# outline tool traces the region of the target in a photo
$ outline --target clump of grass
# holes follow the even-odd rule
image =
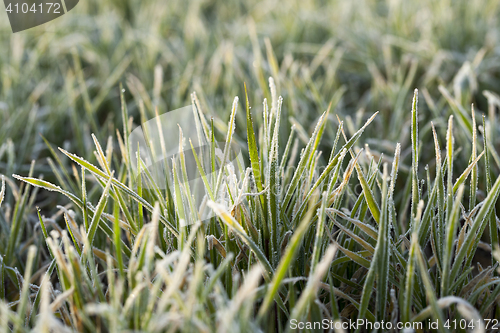
[[[436,174],[422,183],[418,177],[419,146],[418,97],[416,89],[411,110],[412,150],[410,188],[404,196],[394,196],[402,163],[400,143],[396,146],[391,169],[382,157],[377,158],[361,148],[360,139],[375,118],[375,113],[349,139],[340,120],[328,163],[321,164],[319,145],[329,123],[329,109],[321,117],[300,154],[298,144],[277,153],[282,107],[281,100],[275,96],[270,109],[265,102],[259,129],[255,131],[253,120],[258,115],[250,109],[249,98],[245,98],[250,168],[240,170],[242,179],[231,189],[231,172],[219,155],[211,157],[211,167],[198,164],[200,174],[222,165],[215,188],[206,188],[214,196],[207,204],[218,215],[207,222],[191,221],[191,225],[181,226],[182,213],[167,190],[142,191],[123,144],[120,152],[104,151],[94,136],[98,166],[61,148],[60,152],[82,171],[74,171],[72,180],[79,188],[74,192],[39,178],[13,176],[24,183],[23,201],[28,200],[30,186],[56,192],[70,199],[71,205],[59,208],[66,223],[65,230],[38,212],[41,246],[37,254],[30,246],[23,277],[13,268],[18,241],[13,227],[1,265],[2,283],[19,286],[20,295],[11,303],[0,302],[4,329],[46,331],[66,329],[81,331],[161,330],[208,331],[289,330],[291,320],[308,321],[359,319],[409,323],[440,319],[439,331],[448,331],[444,320],[464,318],[482,323],[481,318],[493,318],[499,309],[495,301],[500,294],[495,261],[473,275],[473,258],[487,227],[496,231],[495,207],[500,191],[500,177],[489,183],[484,200],[471,199],[465,209],[465,183],[470,177],[471,189],[477,188],[478,174],[489,168],[487,141],[482,140],[482,147],[473,121],[471,163],[459,173],[454,166],[454,118],[450,116],[447,129],[445,157],[442,162],[440,144],[435,130]],[[100,185],[100,198],[94,206],[86,190],[89,182]],[[193,94],[193,107],[202,124],[210,124]],[[396,212],[407,204],[411,206],[409,219],[405,221]],[[213,124],[205,134],[208,142],[216,144]],[[226,137],[226,146],[234,136],[230,120]],[[180,189],[179,177],[174,178],[174,186]],[[126,137],[130,129],[125,127],[121,137]],[[233,105],[231,120],[239,108]],[[53,150],[55,160],[64,158]],[[360,185],[360,193],[353,191],[356,184]],[[129,118],[124,104],[123,117]]]

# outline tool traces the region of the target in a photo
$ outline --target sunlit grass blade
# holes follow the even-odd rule
[[[412,193],[411,206],[411,217],[415,219],[417,206],[419,201],[419,192],[418,185],[419,187],[418,174],[418,154],[419,156],[418,137],[418,91],[419,90],[415,89],[413,98],[412,107],[411,139],[412,149],[412,182],[411,189]]]
[[[453,204],[453,178],[452,180],[453,174],[454,143],[453,128],[453,116],[450,116],[448,121],[447,138],[447,178],[446,209],[447,207],[446,214],[447,218],[450,218]]]
[[[271,258],[273,264],[275,264],[280,256],[278,244],[278,235],[279,231],[278,229],[280,214],[279,196],[281,191],[280,176],[278,151],[279,147],[279,137],[278,135],[280,126],[282,103],[282,99],[281,96],[278,100],[276,115],[276,121],[274,126],[274,130],[271,143],[271,148],[269,158],[269,163],[268,172],[266,176],[267,185],[269,188],[267,197],[269,220],[271,228],[270,227],[271,249],[272,253]]]

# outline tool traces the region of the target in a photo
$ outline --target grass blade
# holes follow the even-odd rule
[[[97,206],[96,205],[96,210],[90,224],[90,227],[88,231],[88,241],[90,246],[92,247],[95,235],[99,224],[101,219],[101,216],[107,203],[108,197],[108,193],[110,189],[112,183],[113,177],[113,173],[111,173],[110,177],[102,194]]]

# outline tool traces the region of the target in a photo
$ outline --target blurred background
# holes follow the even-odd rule
[[[95,162],[90,133],[95,133],[100,141],[116,140],[116,128],[122,128],[119,84],[123,84],[126,104],[136,126],[140,124],[139,107],[142,103],[148,119],[154,116],[156,105],[161,113],[191,104],[192,93],[196,92],[205,113],[214,117],[217,128],[224,133],[234,96],[243,101],[245,82],[248,88],[250,103],[256,115],[261,113],[263,98],[271,99],[267,79],[272,76],[284,101],[280,149],[284,148],[292,124],[296,124],[299,140],[306,140],[318,118],[331,102],[330,122],[322,144],[326,152],[333,141],[338,116],[345,121],[348,136],[353,133],[375,110],[381,112],[364,137],[375,155],[392,155],[397,142],[402,142],[404,162],[409,162],[409,122],[413,89],[419,87],[420,137],[423,142],[430,142],[430,121],[434,121],[443,142],[448,114],[462,114],[468,120],[474,102],[479,124],[481,114],[486,113],[493,144],[499,138],[496,106],[500,106],[500,2],[493,0],[428,0],[413,2],[398,0],[323,1],[317,0],[262,1],[230,0],[183,0],[161,1],[119,0],[107,1],[83,0],[64,16],[41,26],[13,34],[3,7],[0,11],[0,173],[10,178],[13,173],[27,175],[32,160],[36,160],[33,170],[34,175],[44,174],[46,179],[58,177],[51,162],[44,158],[51,155],[43,137],[55,148],[59,146]],[[459,123],[456,138],[458,145],[463,147],[463,166],[467,165],[470,154],[470,134],[465,133]],[[245,113],[240,112],[236,121],[238,138],[245,140]],[[424,145],[422,161],[434,159],[433,149]],[[68,159],[63,158],[61,163],[69,165]]]

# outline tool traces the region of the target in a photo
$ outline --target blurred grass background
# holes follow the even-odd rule
[[[381,113],[368,135],[373,149],[383,152],[393,152],[396,142],[406,143],[410,135],[405,131],[391,131],[409,120],[409,105],[413,88],[422,88],[424,98],[421,115],[424,124],[433,118],[438,128],[452,111],[437,86],[443,85],[458,102],[468,110],[473,102],[478,112],[488,112],[484,89],[499,93],[500,57],[499,2],[492,0],[423,1],[407,2],[399,0],[321,1],[170,1],[84,1],[62,18],[24,32],[11,34],[5,11],[1,11],[0,36],[0,172],[7,175],[28,171],[30,161],[48,155],[39,132],[50,142],[88,158],[92,157],[91,131],[104,140],[121,126],[118,84],[123,81],[130,112],[138,122],[138,103],[142,99],[149,116],[157,105],[160,113],[190,104],[190,93],[196,91],[205,109],[217,119],[227,119],[234,95],[242,96],[244,82],[248,85],[250,100],[259,101],[269,96],[267,78],[273,75],[279,93],[284,97],[284,116],[310,133],[312,126],[331,101],[336,111],[329,116],[336,122],[335,112],[347,118],[347,127],[349,135],[363,122],[365,111]],[[44,163],[37,162],[36,170],[51,172]],[[244,128],[244,116],[240,113],[236,128]],[[430,138],[429,126],[424,125],[422,138]],[[493,140],[498,137],[496,120],[491,131]],[[288,136],[289,126],[283,126],[282,141]],[[328,129],[326,138],[333,141],[334,130]],[[225,120],[216,123],[221,130],[225,129]],[[262,112],[262,106],[255,105],[256,112]]]

